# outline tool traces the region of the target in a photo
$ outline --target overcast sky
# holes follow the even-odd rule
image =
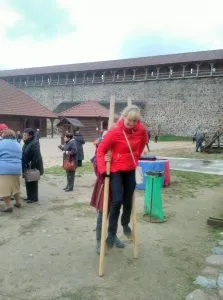
[[[136,0],[115,0],[111,1],[105,0],[0,0],[0,69],[19,68],[49,65],[64,64],[135,57],[203,50],[219,49],[223,47],[223,0]]]

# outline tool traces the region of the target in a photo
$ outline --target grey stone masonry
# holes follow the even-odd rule
[[[30,95],[40,103],[52,110],[56,108],[60,103],[66,101],[71,102],[84,101],[88,100],[109,101],[111,94],[116,95],[116,102],[127,101],[128,97],[131,97],[133,101],[141,101],[145,102],[144,118],[151,128],[157,129],[159,125],[164,132],[171,134],[184,136],[193,135],[199,126],[208,131],[221,123],[223,102],[223,77],[213,77],[209,78],[193,78],[177,80],[165,80],[140,82],[86,85],[49,86],[26,87],[21,89],[26,93]]]
[[[207,265],[214,267],[223,268],[223,255],[210,255],[210,256],[206,258],[206,261]]]
[[[189,294],[186,298],[186,300],[209,300],[209,298],[202,290],[198,289]]]
[[[198,276],[194,282],[194,284],[199,285],[201,289],[197,289],[188,295],[187,294],[186,300],[219,300],[223,299],[223,254],[222,252],[223,248],[218,246],[212,249],[212,253],[216,253],[206,258],[206,265],[205,269],[202,271],[202,276]],[[221,239],[218,243],[218,244],[222,246],[223,242]]]

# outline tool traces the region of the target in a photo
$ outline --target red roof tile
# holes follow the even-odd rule
[[[56,73],[69,72],[94,71],[110,69],[129,68],[135,68],[140,67],[162,65],[173,64],[177,64],[191,62],[212,61],[223,60],[223,48],[218,50],[214,50],[193,52],[174,54],[163,55],[144,57],[124,59],[117,60],[103,61],[82,63],[74,64],[62,65],[39,67],[29,68],[9,70],[4,70],[0,71],[0,77],[14,76],[50,74]]]
[[[109,118],[109,110],[102,106],[96,101],[92,100],[90,100],[74,106],[60,113],[59,116],[70,117],[96,117]]]
[[[0,79],[0,115],[13,115],[28,116],[43,117],[50,118],[54,118],[58,117],[54,113],[44,106],[40,104],[31,97],[15,87]]]

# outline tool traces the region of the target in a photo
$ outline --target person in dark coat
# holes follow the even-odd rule
[[[17,133],[16,138],[19,144],[21,143],[22,137],[22,136],[20,131],[17,131]]]
[[[151,136],[151,131],[148,127],[147,131],[148,139],[148,143],[146,145],[148,152],[150,152],[149,143]]]
[[[82,160],[84,160],[84,157],[83,144],[85,144],[84,138],[83,137],[79,130],[79,128],[74,134],[73,138],[75,139],[77,147],[77,163],[78,167],[81,167],[82,165]]]
[[[63,152],[63,159],[66,159],[67,157],[71,157],[75,162],[77,165],[77,145],[75,139],[73,139],[73,135],[70,133],[66,133],[64,137],[64,140],[65,144],[63,145],[58,146]],[[68,192],[73,191],[75,176],[75,171],[66,171],[67,177],[67,184],[65,188],[64,187],[65,192]]]
[[[38,169],[40,171],[40,175],[43,175],[44,172],[43,167],[43,162],[40,150],[40,146],[38,141],[36,141],[35,137],[35,133],[33,129],[32,128],[28,128],[24,130],[23,137],[24,144],[23,148],[22,159],[22,170],[24,175],[28,168],[34,169]],[[27,195],[27,203],[31,203],[39,201],[38,200],[38,181],[33,181],[35,182],[25,182]]]
[[[196,152],[200,151],[199,150],[199,148],[202,153],[203,149],[203,144],[205,139],[205,135],[204,132],[200,131],[199,130],[196,134],[195,138],[196,142]]]
[[[155,132],[154,138],[154,142],[157,143],[158,141],[159,136],[158,131],[156,134]]]
[[[35,135],[35,139],[38,143],[39,142],[40,136],[40,131],[41,130],[37,129]]]

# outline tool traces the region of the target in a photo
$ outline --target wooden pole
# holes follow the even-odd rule
[[[132,227],[133,243],[133,256],[135,259],[138,258],[138,241],[137,230],[137,226],[136,209],[135,192],[135,190],[133,194],[132,205]]]
[[[104,274],[104,264],[105,250],[106,244],[105,246],[106,237],[107,225],[108,207],[109,189],[110,177],[109,179],[110,171],[110,162],[106,162],[106,175],[104,185],[104,192],[103,211],[102,221],[101,240],[100,256],[99,263],[99,275],[101,278]],[[115,107],[115,96],[111,96],[110,103],[109,118],[108,128],[109,130],[112,126],[114,121]]]
[[[54,119],[50,119],[51,125],[51,138],[53,138],[54,132],[53,127]]]
[[[136,211],[135,196],[135,192],[134,190],[132,201],[132,227],[133,245],[133,254],[134,258],[138,258],[138,244],[137,227]],[[132,98],[129,96],[127,100],[127,105],[130,106],[132,105]]]
[[[129,96],[127,100],[127,106],[131,106],[132,104],[132,100],[130,96]]]

